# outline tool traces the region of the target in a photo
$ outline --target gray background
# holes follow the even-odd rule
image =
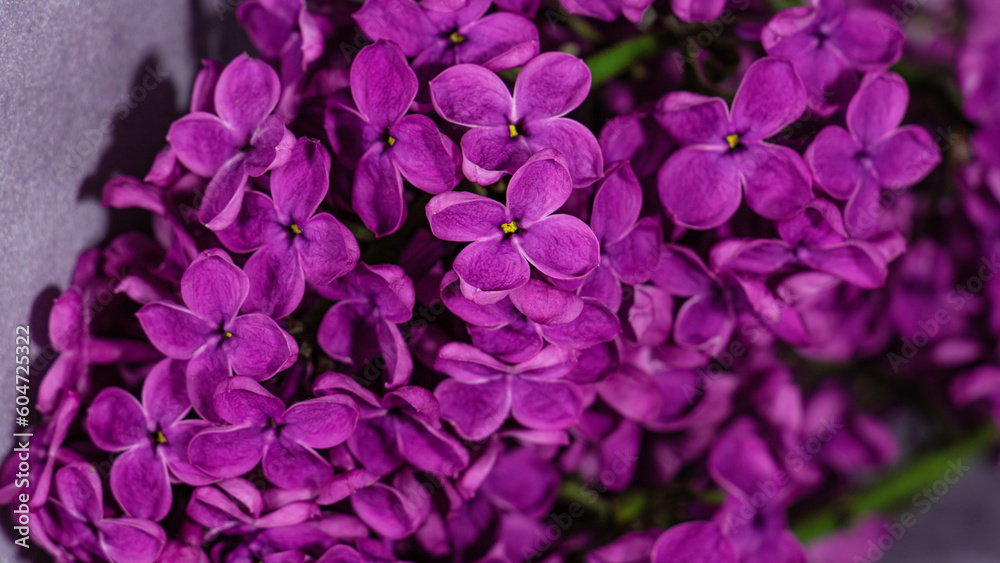
[[[51,301],[67,283],[78,252],[107,238],[110,214],[99,206],[100,187],[115,173],[144,174],[156,152],[162,147],[168,125],[186,106],[192,80],[202,57],[230,58],[245,48],[230,7],[235,0],[105,0],[86,2],[70,0],[0,1],[0,157],[0,335],[0,366],[13,366],[14,326],[31,323],[35,354],[47,344],[46,320]],[[949,491],[882,560],[887,562],[984,563],[1000,561],[1000,481],[992,468],[994,460],[983,460],[977,469]],[[0,384],[0,453],[12,448],[8,429],[13,427],[13,380]],[[23,553],[5,537],[0,543],[0,562],[23,561]],[[139,87],[151,68],[160,68],[168,77],[147,92]],[[117,104],[125,100],[135,103],[126,116]]]

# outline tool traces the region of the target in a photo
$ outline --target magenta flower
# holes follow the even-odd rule
[[[861,86],[849,104],[847,112],[847,129],[834,125],[823,128],[804,154],[818,185],[835,199],[848,200],[844,215],[847,230],[855,236],[870,235],[881,212],[880,194],[882,188],[900,189],[911,186],[926,176],[941,160],[940,151],[924,128],[912,125],[899,127],[908,106],[909,92],[905,82],[897,74],[881,72],[866,75]]]
[[[347,441],[347,447],[364,468],[376,475],[387,475],[405,463],[416,469],[434,474],[455,477],[469,465],[469,454],[462,444],[441,430],[440,407],[436,398],[425,388],[405,385],[380,398],[346,375],[329,372],[318,377],[313,388],[318,395],[351,397],[357,404],[360,414],[357,427]]]
[[[330,185],[330,157],[319,141],[300,139],[292,150],[288,163],[271,174],[270,197],[260,192],[247,191],[242,210],[233,224],[216,234],[229,250],[242,253],[255,251],[244,267],[250,283],[244,309],[278,318],[288,315],[298,306],[304,293],[306,281],[315,285],[326,285],[353,269],[360,255],[358,244],[350,230],[329,213],[315,213]]]
[[[368,228],[378,236],[387,235],[399,229],[406,217],[403,183],[403,177],[421,191],[436,194],[448,191],[455,187],[460,179],[458,170],[459,154],[453,142],[439,131],[431,119],[424,115],[406,114],[417,93],[419,81],[397,45],[391,42],[379,41],[362,49],[351,66],[350,81],[354,107],[342,103],[331,106],[326,113],[326,130],[333,149],[347,166],[355,168],[352,197],[352,207]]]
[[[275,527],[291,526],[319,516],[320,510],[316,503],[310,500],[294,500],[276,507],[267,505],[259,488],[245,479],[239,478],[223,479],[211,486],[202,486],[194,489],[185,512],[191,520],[204,527],[206,536],[249,534]]]
[[[507,206],[483,196],[464,192],[454,192],[435,196],[427,205],[426,211],[432,233],[442,240],[472,242],[455,257],[454,268],[463,282],[462,290],[467,297],[481,303],[498,301],[514,289],[524,286],[532,275],[529,262],[545,275],[558,279],[579,278],[599,266],[599,242],[587,225],[571,215],[552,214],[566,202],[574,189],[563,156],[552,150],[544,150],[534,155],[515,172],[507,186]]]
[[[713,522],[699,521],[692,521],[675,525],[659,536],[653,546],[651,556],[651,563],[667,563],[680,560],[705,561],[715,563],[736,563],[740,560],[728,538],[724,536],[719,526]]]
[[[170,483],[171,476],[190,484],[198,485],[210,482],[212,478],[190,465],[187,459],[187,447],[191,437],[211,424],[202,420],[182,420],[191,408],[187,390],[184,362],[164,358],[150,371],[143,386],[141,404],[132,394],[118,387],[105,388],[94,399],[88,409],[86,425],[89,434],[97,447],[108,452],[121,452],[112,465],[110,473],[111,493],[128,516],[161,521],[171,509],[173,498]]]
[[[194,112],[176,121],[169,130],[167,138],[181,163],[197,175],[211,178],[203,197],[198,216],[200,221],[213,230],[224,228],[234,221],[239,212],[248,176],[259,176],[268,170],[282,166],[295,139],[279,117],[270,115],[278,101],[281,86],[278,76],[269,66],[244,54],[232,61],[220,74],[214,90],[214,114],[202,111]]]
[[[575,384],[561,379],[572,369],[575,362],[575,353],[556,346],[551,346],[540,352],[529,361],[510,366],[468,344],[454,342],[445,345],[439,351],[434,368],[452,377],[437,385],[434,393],[440,403],[442,417],[452,422],[459,435],[470,440],[482,440],[497,431],[511,415],[518,422],[528,428],[544,430],[568,428],[579,419],[582,408],[582,393]]]
[[[639,23],[645,10],[652,4],[654,0],[559,0],[559,3],[567,13],[586,16],[609,22],[615,20],[621,15],[633,23]],[[676,0],[675,4],[680,3]]]
[[[812,0],[808,6],[792,7],[781,11],[771,19],[761,33],[761,40],[768,55],[790,60],[800,75],[808,93],[809,109],[828,116],[846,102],[858,84],[857,73],[884,70],[900,59],[904,38],[903,31],[890,15],[873,7],[845,7],[845,0]]]
[[[460,64],[477,64],[495,72],[521,66],[539,54],[539,40],[537,28],[530,20],[522,15],[502,12],[485,15],[491,4],[490,0],[474,0],[455,10],[437,10],[422,2],[410,0],[373,0],[364,4],[353,16],[364,33],[375,40],[389,40],[397,43],[405,55],[413,58],[413,70],[424,80],[429,80],[448,67]]]
[[[207,420],[220,421],[213,405],[213,396],[219,384],[234,373],[263,380],[290,366],[298,355],[298,344],[268,316],[258,313],[240,315],[239,311],[249,292],[249,281],[245,273],[233,264],[231,258],[222,250],[207,250],[199,255],[183,275],[180,285],[184,306],[166,302],[155,302],[144,305],[136,314],[151,343],[165,355],[173,359],[189,360],[186,372],[188,392],[195,410]]]
[[[191,439],[189,453],[191,463],[208,474],[221,478],[232,478],[248,473],[260,462],[267,480],[282,488],[320,487],[333,477],[332,467],[314,450],[331,448],[345,441],[354,430],[359,412],[353,400],[340,396],[325,397],[298,402],[286,409],[281,400],[275,397],[254,380],[244,376],[236,376],[221,382],[214,396],[215,410],[228,425],[204,430]]]
[[[680,20],[688,22],[707,22],[712,21],[719,17],[726,5],[726,0],[671,0],[671,7],[674,13]]]
[[[386,370],[386,386],[393,388],[407,383],[414,366],[406,341],[397,325],[409,321],[412,316],[415,299],[413,284],[400,267],[393,265],[367,265],[360,262],[354,271],[331,284],[316,289],[322,296],[339,301],[325,313],[317,332],[318,345],[332,358],[349,365],[366,368],[365,378],[371,381],[376,377],[368,377],[367,368],[374,367]]]
[[[478,304],[462,295],[460,280],[454,271],[448,271],[441,281],[441,299],[454,314],[468,323],[467,330],[475,347],[506,362],[516,363],[530,360],[544,348],[547,342],[575,350],[583,350],[614,339],[621,331],[619,319],[605,305],[596,299],[578,296],[571,292],[557,288],[540,280],[532,279],[500,301],[490,304]]]
[[[648,281],[659,260],[663,233],[657,221],[652,218],[639,218],[643,200],[641,187],[628,162],[624,161],[612,164],[607,170],[604,177],[597,185],[590,221],[592,229],[600,242],[601,250],[601,265],[588,275],[580,290],[580,295],[594,297],[600,300],[613,311],[617,311],[622,302],[622,284],[635,285]]]
[[[602,174],[603,162],[600,148],[593,133],[579,122],[562,117],[580,105],[588,94],[591,83],[590,70],[582,60],[566,53],[550,52],[537,56],[524,66],[518,76],[512,96],[504,83],[496,74],[481,66],[461,64],[444,71],[430,82],[432,102],[437,113],[449,121],[472,128],[462,137],[463,171],[469,180],[483,185],[492,184],[506,174],[512,174],[527,161],[531,155],[544,149],[556,149],[565,156],[574,186],[580,187],[592,183]]]
[[[811,176],[800,155],[790,148],[763,141],[798,119],[805,109],[805,91],[795,69],[786,61],[764,57],[748,68],[729,111],[724,100],[683,92],[670,93],[659,102],[656,115],[660,123],[683,147],[671,155],[659,170],[658,183],[660,197],[669,215],[679,225],[697,229],[713,229],[728,220],[739,208],[744,191],[749,206],[758,214],[769,219],[784,219],[796,214],[812,199]]]
[[[90,561],[96,558],[111,561],[128,561],[138,563],[154,563],[166,545],[167,535],[159,525],[146,519],[122,517],[118,518],[106,516],[102,485],[96,469],[93,465],[83,462],[74,462],[61,468],[55,475],[55,486],[59,500],[49,500],[47,511],[39,513],[47,539],[55,542],[56,553],[60,559]]]

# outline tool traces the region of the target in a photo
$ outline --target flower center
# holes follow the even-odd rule
[[[391,136],[387,136],[386,142],[389,146],[393,146],[396,141],[395,138],[390,135]]]
[[[518,226],[516,222],[512,220],[511,222],[501,224],[500,228],[504,233],[508,235],[516,233],[518,230]]]
[[[161,431],[157,430],[155,437],[155,440],[157,444],[163,444],[167,443],[167,439],[166,438]]]
[[[449,39],[451,40],[453,44],[458,44],[463,43],[467,38],[458,33],[458,31],[454,31],[449,35]]]
[[[290,231],[294,234],[297,235],[302,234],[302,230],[300,228],[297,224],[293,222],[289,227]]]
[[[737,134],[730,134],[725,137],[730,149],[735,149],[739,145],[740,141],[740,136]]]
[[[520,133],[517,128],[518,127],[514,124],[509,124],[509,130],[510,138],[514,138],[518,136]]]

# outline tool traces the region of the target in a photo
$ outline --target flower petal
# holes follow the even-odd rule
[[[95,445],[105,451],[120,451],[141,444],[148,439],[149,431],[145,410],[135,397],[123,389],[116,387],[109,387],[101,391],[93,400],[87,411],[86,427]]]
[[[642,205],[642,189],[627,160],[613,165],[606,170],[604,178],[598,182],[590,221],[594,232],[604,244],[620,241],[638,220]]]
[[[434,391],[441,405],[441,413],[443,418],[452,422],[459,436],[471,440],[481,440],[487,438],[499,429],[507,419],[511,406],[511,395],[506,377],[474,384],[467,383],[452,379],[448,379],[440,383]]]
[[[659,537],[653,547],[651,557],[651,563],[668,563],[679,561],[713,563],[737,563],[738,559],[731,543],[722,533],[718,525],[712,522],[693,521],[674,525]]]
[[[584,298],[584,308],[577,317],[568,323],[542,327],[542,332],[547,341],[569,348],[582,350],[601,343],[610,341],[621,332],[620,321],[603,303],[591,298]]]
[[[172,124],[167,134],[167,139],[181,163],[196,174],[208,178],[213,176],[223,165],[237,154],[240,142],[233,131],[215,115],[202,112],[195,112],[181,118]]]
[[[216,410],[221,418],[232,425],[248,425],[260,427],[267,426],[270,421],[281,416],[285,411],[283,402],[273,395],[251,378],[243,376],[234,376],[225,379],[217,388],[213,400]]]
[[[246,168],[246,159],[240,154],[235,156],[222,165],[218,172],[213,176],[205,190],[198,213],[198,219],[209,228],[213,230],[221,230],[232,224],[238,216],[242,206],[242,201],[248,178]]]
[[[379,41],[363,48],[355,58],[351,66],[350,75],[351,90],[359,112],[368,118],[369,123],[377,130],[383,130],[393,123],[406,113],[418,90],[417,77],[410,68],[403,54],[395,44],[384,41]]]
[[[806,151],[805,158],[812,171],[817,185],[835,199],[846,200],[857,190],[863,172],[856,156],[863,149],[848,131],[838,126],[828,126],[819,132]]]
[[[542,273],[555,278],[562,279],[582,277],[596,268],[600,264],[599,243],[596,236],[585,223],[573,216],[560,214],[550,216],[534,224],[514,237],[515,242],[523,252],[528,260]]]
[[[417,188],[429,193],[436,194],[450,190],[455,187],[460,179],[458,166],[461,161],[458,148],[451,139],[441,134],[431,119],[425,115],[413,114],[405,116],[390,127],[389,134],[396,142],[387,150],[404,177]]]
[[[511,138],[508,127],[476,127],[464,134],[460,142],[463,155],[463,172],[470,181],[483,185],[488,185],[496,182],[506,174],[512,174],[525,163],[534,151],[530,148],[524,135],[519,135],[515,138]]]
[[[786,219],[802,211],[813,198],[811,186],[811,173],[800,155],[788,147],[766,143],[755,143],[737,156],[744,185],[744,190],[747,203],[757,214],[769,219]]]
[[[188,395],[196,412],[204,419],[214,422],[222,422],[214,406],[214,395],[220,383],[233,374],[227,356],[215,344],[212,347],[197,355],[188,362],[186,373]]]
[[[892,133],[870,149],[872,160],[878,175],[880,185],[885,188],[896,189],[912,186],[928,175],[941,161],[941,152],[926,130],[918,126],[905,126]]]
[[[575,187],[589,186],[603,174],[603,157],[598,141],[592,132],[579,122],[566,118],[555,118],[527,122],[524,127],[528,146],[536,153],[544,149],[554,149],[560,152],[564,157]]]
[[[524,66],[519,74],[514,87],[514,113],[517,120],[530,120],[562,116],[579,106],[586,98],[590,90],[591,82],[590,68],[578,57],[565,53],[554,51],[540,54]]]
[[[473,64],[458,64],[446,70],[430,81],[431,99],[436,112],[450,122],[472,127],[481,126],[501,126],[506,130],[512,116],[513,102],[510,92],[500,77],[488,69]]]
[[[434,197],[426,204],[426,213],[432,233],[439,239],[453,241],[473,241],[491,237],[499,237],[502,233],[500,226],[507,221],[507,210],[502,204],[489,198],[468,192],[447,192]]]
[[[884,259],[873,249],[862,243],[851,241],[844,243],[799,253],[800,257],[811,267],[839,278],[859,287],[867,289],[875,289],[885,285],[887,274],[887,267]]]
[[[288,315],[297,308],[303,297],[305,289],[305,279],[298,252],[287,237],[282,237],[257,250],[247,261],[244,268],[250,283],[249,292],[243,307],[248,312],[260,313],[275,318],[281,318]]]
[[[245,273],[231,261],[227,255],[205,252],[195,259],[181,278],[180,289],[185,304],[195,313],[209,322],[214,323],[220,328],[237,314],[249,291],[249,281]]]
[[[511,217],[527,226],[553,213],[566,202],[572,192],[572,181],[564,158],[555,150],[543,150],[531,156],[513,175],[509,182],[506,194],[508,211]]]
[[[302,234],[293,241],[298,249],[302,269],[308,282],[317,285],[325,285],[354,269],[360,256],[360,250],[356,239],[349,229],[328,213],[318,213],[301,226]]]
[[[889,14],[875,8],[856,7],[845,11],[839,24],[830,35],[829,40],[832,46],[839,50],[855,69],[863,71],[884,69],[896,62],[901,57],[904,41],[904,32]]]
[[[235,220],[226,228],[216,231],[216,235],[228,250],[237,253],[247,253],[258,249],[277,238],[287,237],[285,226],[281,224],[274,203],[271,198],[260,192],[251,190],[244,193],[241,209]]]
[[[148,445],[128,450],[114,460],[110,473],[110,488],[116,500],[126,514],[136,518],[142,518],[158,521],[164,519],[171,509],[173,498],[166,466],[162,459],[157,455],[152,446]]]
[[[265,315],[255,313],[240,316],[230,324],[229,329],[233,336],[222,343],[222,347],[226,352],[231,362],[233,370],[240,375],[245,375],[258,380],[265,379],[275,374],[290,357],[298,354],[298,349],[291,349],[283,331],[274,320]]]
[[[735,129],[746,141],[761,140],[773,136],[800,117],[806,108],[806,91],[798,74],[790,62],[780,59],[765,57],[755,62],[747,69],[733,102],[732,109],[732,122]]]
[[[654,218],[644,218],[638,222],[628,235],[615,244],[606,246],[604,262],[611,267],[624,283],[629,284],[643,283],[649,280],[659,263],[663,234],[662,230]]]
[[[152,563],[158,559],[167,542],[167,535],[159,525],[144,519],[122,518],[113,519],[108,518],[94,524],[100,533],[101,544],[104,552],[111,561],[126,561],[138,563]]]
[[[80,461],[72,463],[61,468],[55,473],[55,486],[59,499],[69,512],[81,520],[93,523],[102,519],[104,510],[101,480],[95,467],[89,463]]]
[[[147,336],[155,347],[169,357],[180,359],[190,359],[212,334],[212,328],[202,319],[184,308],[169,303],[150,303],[141,308],[136,315]]]
[[[215,110],[222,119],[244,138],[248,137],[277,105],[281,86],[277,73],[263,61],[251,58],[243,53],[227,65],[220,75],[214,91]]]
[[[434,474],[455,477],[469,465],[469,453],[455,438],[412,417],[403,416],[396,418],[396,426],[402,455],[414,468]]]
[[[898,127],[904,117],[909,101],[909,92],[906,84],[900,76],[893,73],[881,72],[866,75],[860,87],[848,106],[847,115],[847,122],[852,132],[866,148],[874,144]]]
[[[237,477],[249,472],[261,461],[267,432],[256,426],[228,426],[222,427],[210,428],[198,434],[191,440],[188,451],[190,461],[194,466],[210,475],[221,478]]]
[[[309,447],[320,449],[331,448],[345,441],[353,432],[358,420],[358,409],[353,400],[343,396],[330,396],[296,403],[287,410],[282,418],[281,435],[285,438]]]
[[[464,282],[481,291],[487,292],[506,291],[523,286],[530,277],[530,267],[526,259],[510,240],[500,239],[475,241],[464,248],[455,259],[454,264],[455,270]]]
[[[399,229],[406,217],[406,210],[403,192],[402,177],[399,170],[382,145],[376,143],[362,157],[358,164],[355,174],[352,195],[352,207],[368,228],[378,236],[390,234]]]
[[[654,115],[657,121],[680,145],[704,144],[726,146],[726,136],[731,133],[729,118],[729,109],[724,99],[680,91],[669,93],[658,101]]]
[[[262,468],[267,479],[279,487],[292,489],[297,488],[315,488],[326,484],[333,476],[333,470],[327,461],[321,456],[311,449],[296,443],[283,437],[278,438],[267,447],[263,457]]]
[[[668,214],[677,225],[698,229],[708,229],[716,227],[728,220],[739,208],[741,200],[740,181],[735,163],[730,155],[721,151],[692,148],[682,148],[669,157],[658,173],[658,189],[661,200]]]
[[[567,428],[578,421],[582,411],[582,401],[579,391],[574,384],[563,381],[539,381],[515,377],[511,384],[512,392],[512,414],[515,420],[529,428],[542,430]]]
[[[191,405],[186,386],[186,362],[164,359],[157,363],[148,374],[142,388],[142,403],[151,420],[161,426],[167,426],[183,418],[190,409]]]
[[[272,172],[270,186],[275,206],[285,215],[284,219],[298,223],[307,221],[313,215],[329,189],[331,162],[329,153],[318,141],[306,138],[300,138],[292,149],[287,163]]]
[[[547,325],[559,325],[572,321],[581,313],[584,307],[584,302],[573,293],[555,287],[541,280],[532,279],[525,285],[511,292],[510,297],[511,301],[518,310],[534,322]]]

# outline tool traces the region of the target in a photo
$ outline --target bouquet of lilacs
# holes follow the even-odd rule
[[[996,441],[989,418],[1000,419],[1000,264],[1000,9],[990,0],[807,0],[558,0],[245,0],[234,12],[256,50],[227,62],[206,60],[194,83],[189,113],[174,122],[146,177],[116,176],[102,190],[105,207],[144,209],[150,221],[80,255],[69,287],[53,302],[48,330],[59,355],[40,382],[33,432],[40,471],[24,491],[15,454],[4,465],[0,500],[29,515],[31,540],[59,561],[276,562],[835,562],[877,560],[903,525],[889,518],[917,487],[941,478],[943,453],[990,448]]]

